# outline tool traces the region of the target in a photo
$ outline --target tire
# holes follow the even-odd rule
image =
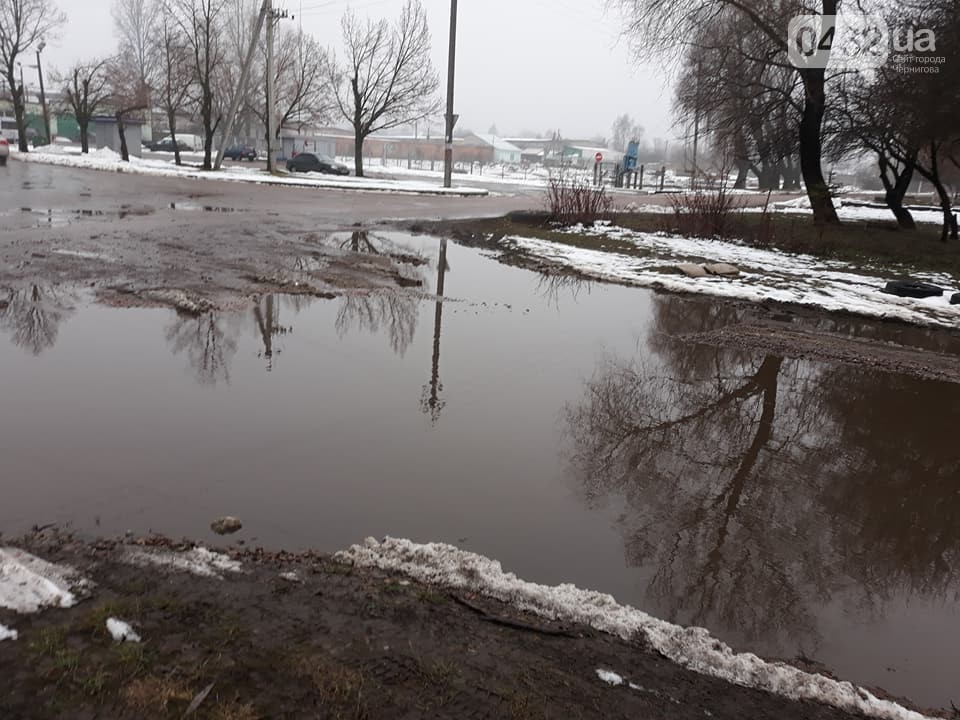
[[[928,283],[917,281],[889,281],[883,291],[883,292],[901,297],[915,298],[920,299],[932,297],[939,297],[943,295],[944,289],[938,286]]]
[[[5,167],[7,164],[7,156],[4,156],[0,157],[0,167]]]

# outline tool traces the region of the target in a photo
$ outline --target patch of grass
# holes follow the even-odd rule
[[[261,716],[256,710],[252,703],[241,703],[237,701],[232,701],[218,704],[213,710],[211,716],[213,720],[258,720]]]
[[[297,674],[309,681],[317,693],[320,703],[332,713],[332,717],[345,720],[349,718],[356,720],[369,717],[369,713],[363,695],[365,680],[361,672],[345,665],[330,657],[315,655],[300,661]]]
[[[121,692],[121,698],[126,705],[139,710],[166,710],[171,703],[189,703],[196,694],[182,680],[152,676],[135,679],[124,687]]]
[[[40,629],[28,643],[28,650],[33,654],[37,656],[48,657],[53,657],[56,653],[65,648],[67,635],[65,627],[60,626],[53,626]]]
[[[106,627],[106,622],[110,617],[127,620],[141,616],[142,610],[140,601],[125,599],[102,603],[92,608],[72,625],[71,629],[76,632],[81,632],[96,637],[110,637]]]

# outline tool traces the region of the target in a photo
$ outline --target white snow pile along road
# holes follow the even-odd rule
[[[6,608],[21,613],[34,613],[45,607],[70,608],[78,601],[76,593],[90,587],[92,583],[82,577],[72,568],[48,562],[21,550],[11,547],[2,547],[0,551],[0,608]]]
[[[944,296],[924,299],[904,298],[880,292],[888,280],[898,279],[877,269],[873,275],[856,270],[843,262],[820,259],[812,256],[756,248],[728,241],[639,232],[610,225],[601,224],[590,228],[575,226],[568,231],[597,238],[598,249],[578,247],[539,239],[514,236],[505,240],[533,257],[559,264],[593,278],[673,291],[706,294],[758,302],[767,300],[816,307],[829,311],[849,312],[870,317],[894,319],[921,325],[956,327],[960,324],[960,305],[950,305],[950,296],[960,288],[960,283],[949,274],[915,273],[912,278],[945,287]],[[742,271],[737,278],[692,278],[670,272],[676,265],[687,262],[733,263]],[[605,238],[631,243],[638,249],[638,256],[599,249]]]
[[[198,576],[222,579],[225,572],[240,573],[242,568],[240,563],[231,559],[227,556],[202,547],[197,547],[181,552],[165,550],[131,550],[125,555],[124,560],[133,565],[164,567],[183,572],[188,572]]]
[[[711,636],[706,629],[694,627],[686,628],[660,620],[632,607],[618,604],[611,595],[576,588],[573,584],[546,586],[521,580],[511,573],[505,573],[497,561],[442,543],[418,544],[408,540],[387,537],[381,542],[371,538],[334,556],[343,563],[400,572],[422,582],[483,594],[546,618],[583,624],[625,639],[643,635],[654,649],[680,665],[696,672],[780,695],[790,699],[815,701],[884,720],[926,720],[925,716],[890,701],[879,699],[864,689],[817,674],[811,674],[781,663],[770,663],[750,653],[736,653],[728,646]]]
[[[122,161],[120,155],[107,148],[92,151],[84,156],[70,151],[74,148],[44,147],[25,153],[13,152],[10,157],[23,162],[38,163],[87,169],[163,177],[167,177],[242,182],[311,188],[425,195],[484,196],[489,194],[487,190],[480,188],[458,187],[448,188],[423,182],[361,178],[350,176],[328,176],[283,174],[271,175],[260,169],[225,166],[219,171],[203,171],[194,166],[176,166],[171,160],[131,158],[129,162]]]

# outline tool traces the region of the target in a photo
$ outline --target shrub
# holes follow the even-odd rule
[[[547,188],[547,205],[551,220],[567,225],[580,224],[589,225],[600,219],[604,219],[609,212],[612,205],[612,200],[603,186],[597,187],[591,185],[580,178],[569,178],[563,173],[550,178]]]

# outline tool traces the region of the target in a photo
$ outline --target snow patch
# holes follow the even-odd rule
[[[857,712],[884,720],[926,720],[925,716],[889,701],[879,699],[867,691],[848,682],[840,682],[818,674],[810,674],[785,664],[768,662],[751,653],[736,653],[728,646],[711,636],[705,628],[685,628],[653,617],[633,607],[618,604],[612,596],[566,584],[551,587],[524,581],[503,570],[499,562],[443,543],[418,544],[408,540],[387,537],[381,542],[371,538],[335,555],[340,562],[401,572],[422,582],[476,592],[507,602],[518,608],[547,618],[585,624],[625,639],[643,635],[652,648],[680,665],[699,673],[777,694],[790,699],[821,702],[851,712]]]
[[[5,626],[0,623],[0,641],[7,640],[18,640],[18,632]]]
[[[915,273],[913,278],[943,286],[947,292],[941,297],[923,299],[903,298],[881,292],[887,281],[894,278],[879,269],[873,274],[853,269],[846,263],[804,255],[761,249],[729,241],[638,232],[615,226],[606,225],[598,227],[573,226],[568,232],[597,238],[597,250],[538,239],[513,236],[507,240],[532,256],[574,269],[590,277],[640,286],[734,298],[756,302],[775,301],[816,307],[829,311],[850,312],[870,317],[893,319],[916,324],[949,327],[960,326],[960,305],[950,305],[950,297],[960,283],[953,276],[943,273]],[[664,271],[684,262],[719,262],[737,266],[742,272],[739,278],[691,278]],[[640,254],[625,254],[601,249],[605,238],[631,243]]]
[[[55,607],[68,608],[76,604],[77,598],[74,592],[92,584],[79,576],[73,568],[48,562],[19,549],[11,547],[2,547],[0,551],[0,606],[21,613],[34,613],[45,607]]]
[[[179,571],[188,572],[199,576],[222,579],[224,572],[240,572],[242,568],[240,563],[223,554],[214,552],[202,547],[196,547],[187,551],[180,552],[155,550],[132,550],[126,556],[125,560],[134,565],[166,567]]]
[[[21,161],[96,170],[165,177],[199,179],[331,189],[418,194],[464,196],[486,196],[489,192],[482,188],[462,187],[447,188],[423,182],[362,178],[351,176],[337,176],[319,177],[283,173],[271,175],[259,169],[227,166],[216,172],[204,171],[187,165],[177,166],[170,160],[137,158],[132,156],[129,162],[124,162],[118,154],[106,147],[83,155],[66,152],[33,151],[28,153],[11,152],[12,157]]]
[[[107,629],[115,642],[126,642],[139,643],[142,638],[135,632],[130,624],[124,621],[111,617],[106,620],[106,625]]]
[[[279,574],[279,577],[284,580],[291,582],[301,582],[300,577],[296,571],[290,571],[288,572],[283,572]]]
[[[610,685],[617,686],[624,684],[624,679],[618,674],[612,671],[603,669],[596,669],[597,676],[604,682]]]

